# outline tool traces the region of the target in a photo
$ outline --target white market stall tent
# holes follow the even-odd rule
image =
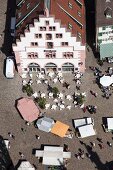
[[[103,125],[105,132],[109,132],[113,131],[113,117],[109,117],[109,119],[107,116],[106,120],[106,124],[103,124]]]
[[[17,170],[35,170],[35,168],[29,163],[31,162],[26,161],[22,161],[20,165]]]
[[[83,138],[91,136],[96,135],[96,131],[94,129],[92,124],[88,124],[90,125],[86,125],[78,127],[78,131],[79,133],[78,138]]]
[[[71,158],[71,152],[63,152],[63,147],[49,146],[44,146],[44,150],[40,151],[41,150],[36,150],[35,156],[37,157],[41,157],[43,158],[42,163],[42,164],[47,165],[54,165],[59,166],[64,164],[64,159],[68,159]]]
[[[89,118],[85,118],[75,119],[74,122],[74,127],[77,128],[81,126],[87,125],[90,124],[94,125],[94,119],[92,118],[87,117]]]
[[[107,121],[108,131],[111,130],[113,130],[113,118],[107,118]]]
[[[107,87],[111,85],[112,83],[113,85],[113,76],[107,76],[105,75],[101,77],[100,80],[100,84],[105,87]]]

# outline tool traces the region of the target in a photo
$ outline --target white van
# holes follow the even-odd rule
[[[11,17],[11,24],[10,28],[11,32],[11,36],[15,36],[15,27],[16,21],[16,17]]]
[[[14,78],[14,62],[12,58],[11,57],[7,57],[6,62],[6,77],[9,78]]]

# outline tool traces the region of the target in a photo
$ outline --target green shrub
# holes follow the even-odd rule
[[[46,101],[46,99],[45,98],[41,98],[41,97],[37,99],[38,104],[41,109],[45,109]]]
[[[77,101],[79,105],[82,105],[85,100],[85,98],[81,93],[79,96],[78,94]]]
[[[27,92],[26,91],[26,86],[23,86],[22,89],[23,93]]]
[[[33,90],[31,86],[27,84],[28,85],[26,85],[22,87],[22,91],[25,93],[26,92],[28,96],[31,96],[33,94]]]
[[[56,98],[57,98],[59,91],[57,87],[53,87],[52,89],[53,97]]]
[[[98,64],[101,66],[103,66],[103,60],[98,60]]]

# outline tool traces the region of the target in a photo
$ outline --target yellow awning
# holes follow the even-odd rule
[[[65,137],[67,130],[68,132],[69,126],[59,121],[57,121],[54,125],[52,129],[51,130],[52,133],[57,135],[61,137]]]

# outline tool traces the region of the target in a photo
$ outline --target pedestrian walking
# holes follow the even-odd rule
[[[21,128],[22,132],[26,133],[25,132],[27,131],[23,128]]]
[[[90,92],[93,96],[94,94],[94,93],[91,89]]]
[[[83,160],[85,157],[84,153],[83,153],[80,155]]]
[[[24,158],[24,154],[21,152],[19,152],[20,155],[22,159]]]
[[[76,157],[79,161],[80,159],[80,158],[79,154],[76,154]]]
[[[80,90],[80,85],[76,85],[76,89],[79,90]]]
[[[82,141],[79,141],[81,145],[86,144]]]
[[[92,146],[95,147],[95,142],[91,142]]]
[[[99,144],[100,149],[103,149],[105,147],[101,144]]]
[[[15,136],[10,132],[8,132],[9,137],[13,138],[14,140],[15,138]]]
[[[84,105],[83,112],[85,113],[87,109],[86,105],[85,107]]]
[[[98,95],[98,93],[94,93],[94,96],[97,97]]]
[[[91,156],[91,154],[87,153],[87,157],[90,158]]]
[[[108,141],[107,144],[111,147],[112,147],[112,143]]]
[[[97,138],[97,140],[101,143],[103,143],[102,138]]]
[[[40,137],[39,135],[35,135],[36,139],[38,139],[39,141]]]
[[[12,135],[12,138],[15,139],[15,137],[16,136]]]

